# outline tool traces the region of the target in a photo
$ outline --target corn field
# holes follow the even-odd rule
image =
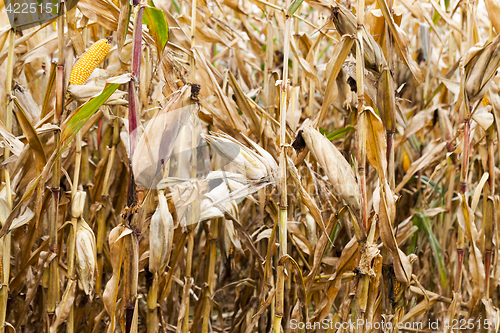
[[[26,18],[22,0],[9,0],[0,5],[0,153],[0,332],[122,332],[126,333],[193,332],[277,333],[284,332],[500,332],[500,195],[498,188],[500,149],[500,2],[496,0],[342,0],[148,0],[35,1],[39,19]],[[50,19],[40,13],[51,6]]]

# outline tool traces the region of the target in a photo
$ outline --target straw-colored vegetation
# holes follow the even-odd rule
[[[497,187],[500,131],[500,80],[495,76],[500,63],[500,11],[499,1],[415,0],[304,1],[300,0],[185,1],[169,0],[80,0],[77,6],[49,22],[17,33],[8,23],[5,6],[1,8],[0,55],[1,69],[0,140],[2,144],[0,199],[0,332],[241,332],[415,332],[426,328],[441,332],[498,332],[500,323],[500,227],[497,221],[500,199]],[[371,322],[373,326],[339,326],[348,322]]]

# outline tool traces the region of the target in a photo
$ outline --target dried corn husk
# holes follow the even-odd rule
[[[161,180],[161,172],[163,167],[167,162],[174,148],[175,143],[178,137],[180,132],[194,111],[196,101],[192,93],[192,89],[190,85],[185,85],[173,95],[165,107],[158,111],[146,127],[135,148],[132,158],[132,167],[136,183],[140,186],[146,188],[156,188],[157,183]]]
[[[68,88],[68,92],[70,93],[71,97],[80,102],[85,102],[91,98],[98,96],[104,89],[104,85],[103,87],[91,85],[69,85]],[[126,105],[129,103],[124,98],[127,93],[123,91],[116,90],[109,98],[104,104],[109,105]]]
[[[380,46],[368,32],[364,26],[363,26],[362,30],[365,67],[377,73],[382,73],[382,69],[387,66],[387,64],[382,50]],[[357,35],[357,20],[353,13],[337,3],[332,8],[332,19],[335,26],[341,35]],[[355,54],[356,47],[354,44],[351,51]]]
[[[488,91],[491,80],[495,75],[497,70],[500,65],[500,35],[498,35],[492,42],[487,44],[481,49],[474,48],[470,50],[468,56],[464,59],[466,69],[465,90],[470,101],[473,102],[482,98]]]
[[[237,205],[235,200],[230,200],[222,204],[215,206],[212,204],[221,198],[228,197],[230,196],[230,192],[227,184],[223,181],[220,185],[216,187],[209,192],[205,194],[201,202],[200,207],[200,221],[206,220],[217,217],[224,217],[224,214],[227,210],[232,216],[237,217],[238,209]]]
[[[79,218],[82,214],[84,209],[86,197],[86,192],[84,191],[77,191],[73,199],[72,204],[72,210],[71,210],[73,219],[74,218]]]
[[[310,122],[305,123],[302,129],[302,137],[305,141],[308,148],[314,155],[319,164],[324,168],[325,172],[334,188],[347,203],[353,211],[359,216],[361,208],[361,194],[353,171],[351,167],[344,157],[335,146],[330,141],[311,126]]]
[[[89,296],[92,294],[95,283],[96,264],[97,260],[96,255],[96,240],[92,230],[82,217],[78,221],[76,233],[76,268],[81,288],[84,290],[85,294]]]
[[[168,262],[173,242],[174,226],[173,219],[168,209],[168,204],[166,199],[161,190],[160,192],[159,197],[159,204],[151,219],[149,239],[150,252],[149,265],[149,271],[152,273],[158,273]]]
[[[247,179],[256,181],[266,179],[271,181],[275,179],[276,173],[278,168],[276,162],[269,153],[249,139],[246,140],[256,149],[258,154],[227,135],[219,133],[214,133],[214,135],[208,135],[202,134],[202,137],[211,144],[214,149],[222,156],[225,161],[225,163],[234,165],[239,172],[244,175]]]

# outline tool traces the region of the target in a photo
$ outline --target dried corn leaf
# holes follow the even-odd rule
[[[109,237],[110,255],[113,273],[107,283],[103,293],[103,300],[104,306],[110,318],[110,323],[107,330],[108,333],[115,332],[117,322],[116,317],[116,310],[118,290],[120,279],[121,267],[123,255],[123,238],[132,232],[132,230],[120,225],[111,230]]]
[[[380,237],[385,247],[386,247],[392,252],[394,263],[394,271],[399,282],[405,284],[409,284],[411,280],[412,268],[408,257],[399,248],[396,242],[393,229],[393,221],[395,221],[396,209],[394,197],[389,185],[386,182],[381,184],[380,189],[380,204],[378,212],[379,218]]]
[[[329,280],[329,286],[326,295],[322,299],[311,320],[318,321],[322,321],[330,312],[332,306],[340,290],[341,286],[342,275],[346,272],[353,269],[357,264],[356,258],[359,252],[359,245],[355,238],[352,238],[346,245],[343,250],[340,258],[337,264],[337,268],[333,276]]]
[[[424,75],[422,71],[415,60],[414,60],[410,50],[410,41],[408,37],[405,33],[400,27],[396,25],[392,17],[389,12],[386,1],[377,0],[377,4],[378,4],[387,23],[392,35],[395,40],[401,55],[404,61],[412,73],[416,81],[417,85],[421,84],[424,79]]]
[[[11,133],[4,124],[0,119],[0,135],[5,139],[1,142],[5,148],[6,145],[11,151],[14,155],[19,156],[24,148],[24,144]]]
[[[439,154],[443,152],[443,148],[446,146],[446,142],[442,142],[438,143],[435,143],[430,147],[426,153],[422,155],[419,159],[413,162],[401,181],[397,186],[395,192],[399,192],[415,173],[425,167]]]

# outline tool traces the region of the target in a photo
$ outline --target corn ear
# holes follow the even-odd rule
[[[488,84],[495,75],[497,70],[500,65],[500,35],[498,35],[492,42],[484,47],[482,51],[477,53],[465,66],[470,66],[465,83],[465,89],[470,101],[473,102],[483,97],[488,92]]]
[[[160,271],[168,261],[173,243],[174,225],[172,216],[168,209],[168,204],[164,194],[160,190],[159,199],[159,204],[151,219],[149,240],[150,238],[150,248],[149,271],[152,273],[156,273]]]
[[[380,74],[383,68],[387,66],[387,64],[382,50],[380,46],[368,32],[364,26],[362,28],[364,60],[365,60],[365,67]],[[332,20],[336,28],[341,35],[357,35],[357,19],[352,13],[340,4],[335,4],[332,8]],[[357,53],[355,43],[351,49],[353,54]]]
[[[277,165],[273,158],[268,153],[263,150],[258,150],[259,154],[258,154],[225,134],[217,133],[213,133],[216,135],[208,135],[202,134],[202,136],[226,161],[226,163],[231,163],[235,166],[237,170],[251,180],[259,180],[267,178],[274,179],[277,169]]]
[[[83,214],[84,206],[85,206],[86,192],[84,191],[77,191],[74,198],[72,202],[72,217],[77,218],[78,218]]]
[[[95,283],[96,261],[97,263],[96,254],[96,241],[95,236],[92,230],[82,217],[78,222],[76,234],[76,267],[81,288],[84,290],[85,294],[89,296],[92,294]]]
[[[361,211],[361,195],[359,187],[354,176],[354,172],[349,164],[344,157],[332,143],[318,131],[311,126],[310,121],[303,126],[301,134],[307,146],[318,162],[325,170],[325,172],[334,188],[347,203],[359,218]]]
[[[199,88],[195,85],[186,85],[174,93],[168,103],[154,115],[145,128],[143,134],[138,140],[133,151],[132,162],[132,168],[136,183],[140,186],[146,188],[155,188],[162,176],[160,171],[168,161],[173,151],[176,140],[178,139],[182,130],[193,113],[196,105],[196,98]],[[130,135],[132,142],[137,134],[134,130]]]
[[[395,111],[395,93],[394,82],[391,74],[389,68],[384,68],[378,81],[377,98],[377,105],[381,115],[382,120],[387,131],[394,131],[395,129],[396,118]]]
[[[91,46],[82,56],[76,63],[72,69],[69,82],[74,85],[82,85],[89,78],[92,73],[97,67],[104,59],[108,53],[111,48],[110,39],[105,38],[98,41]]]

